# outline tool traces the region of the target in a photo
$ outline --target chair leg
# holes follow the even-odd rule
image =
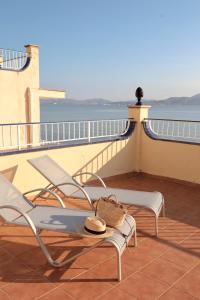
[[[121,281],[122,277],[122,271],[121,260],[121,256],[119,251],[116,247],[117,253],[117,275],[119,276],[117,276],[119,283]]]

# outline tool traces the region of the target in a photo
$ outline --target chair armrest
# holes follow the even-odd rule
[[[87,175],[87,174],[92,176],[96,178],[98,180],[99,180],[103,187],[106,188],[106,185],[102,178],[96,174],[95,174],[91,172],[80,172],[82,173],[78,173],[72,176],[72,178],[83,175]]]
[[[81,185],[74,183],[69,182],[71,183],[69,183],[65,182],[67,183],[62,183],[54,186],[57,187],[68,185],[76,187],[76,188],[82,192],[88,201],[93,211],[94,209],[94,207],[90,198],[88,194],[84,189],[84,188],[80,186]]]
[[[60,196],[58,195],[53,191],[49,189],[45,188],[38,188],[27,192],[22,195],[25,196],[28,194],[38,191],[42,191],[47,192],[54,196],[54,197],[60,204],[64,209],[65,207],[65,205]],[[39,192],[39,194],[38,197],[40,194]]]
[[[30,217],[27,213],[23,212],[18,208],[14,206],[10,205],[3,205],[5,206],[0,206],[0,209],[9,209],[13,210],[17,212],[26,219],[26,220],[28,224],[31,228],[33,232],[34,235],[37,235],[37,230],[33,222]]]

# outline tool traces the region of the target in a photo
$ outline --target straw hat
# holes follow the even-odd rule
[[[91,235],[97,238],[104,238],[112,235],[113,231],[112,229],[106,228],[106,223],[102,218],[95,216],[90,216],[85,219],[84,227],[84,231],[87,235]]]

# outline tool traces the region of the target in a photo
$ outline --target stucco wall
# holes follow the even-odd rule
[[[195,183],[200,183],[200,145],[196,145],[180,143],[165,141],[154,140],[147,136],[143,130],[142,137],[142,146],[141,157],[140,170],[146,173],[178,179],[187,181]]]
[[[40,88],[39,75],[39,50],[38,46],[34,45],[26,45],[26,51],[30,59],[30,63],[24,70],[20,71],[16,71],[10,70],[0,69],[0,123],[13,123],[36,122],[40,122],[40,98],[57,98],[65,98],[65,92],[58,90],[46,90]]]
[[[196,183],[200,183],[200,145],[196,145],[176,142],[153,140],[144,131],[142,122],[144,118],[148,118],[148,113],[151,106],[129,106],[129,117],[134,118],[137,123],[135,133],[135,142],[133,151],[135,152],[135,158],[134,163],[132,166],[132,170],[138,171],[154,175],[167,177],[186,181]]]
[[[29,106],[31,105],[29,102],[29,88],[39,89],[39,59],[38,46],[27,46],[26,49],[29,54],[31,58],[30,65],[24,70],[19,72],[6,70],[0,70],[0,123],[14,123],[34,121],[40,121],[39,101],[39,97],[34,98],[34,107],[31,112],[32,116],[30,116],[29,111]]]
[[[44,155],[48,155],[58,162],[65,169],[71,174],[73,174],[78,171],[87,171],[96,173],[103,177],[104,177],[131,172],[133,168],[134,160],[133,152],[134,136],[132,138],[125,140],[94,144],[72,147],[55,149],[43,151],[22,153],[14,155],[0,156],[0,171],[3,171],[6,176],[12,180],[14,177],[14,184],[22,191],[24,191],[39,187],[43,187],[47,185],[47,181],[26,161],[28,159]]]

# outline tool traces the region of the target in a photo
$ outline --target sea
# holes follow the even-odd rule
[[[52,103],[48,103],[48,99],[46,102],[41,102],[41,121],[44,122],[74,121],[85,120],[91,120],[114,119],[123,119],[128,117],[128,109],[126,106],[110,105],[78,105],[68,104],[60,102],[61,103],[56,102],[56,104]],[[169,105],[165,104],[154,104],[149,111],[149,118],[171,119],[180,120],[189,120],[200,121],[200,105],[177,105],[173,104]]]

